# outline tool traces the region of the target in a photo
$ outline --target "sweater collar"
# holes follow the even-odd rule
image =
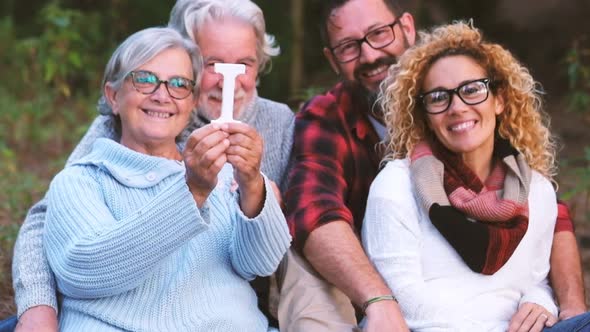
[[[95,142],[90,153],[71,165],[90,165],[95,166],[108,173],[121,183],[128,187],[145,188],[151,187],[157,184],[162,180],[167,177],[178,174],[184,174],[185,170],[184,163],[174,160],[146,155],[130,149],[112,140],[105,138],[99,138]]]

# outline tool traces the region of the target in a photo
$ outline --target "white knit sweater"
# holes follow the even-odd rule
[[[257,307],[257,298],[247,281],[258,275],[270,275],[276,268],[291,243],[284,216],[265,176],[266,196],[262,210],[256,218],[249,219],[240,211],[238,192],[231,190],[233,174],[231,166],[226,165],[218,177],[218,185],[211,193],[202,208],[198,209],[185,181],[185,168],[180,162],[146,155],[131,150],[111,140],[102,138],[97,140],[91,153],[59,173],[52,182],[48,194],[48,206],[44,242],[45,252],[56,278],[59,292],[63,294],[60,324],[61,331],[97,331],[116,330],[151,331],[268,331],[267,320]]]
[[[362,233],[363,244],[368,255],[397,298],[410,329],[415,332],[506,331],[511,318],[521,303],[530,302],[540,304],[555,315],[557,311],[547,279],[549,268],[549,259],[557,211],[555,194],[549,181],[537,173],[533,172],[528,203],[530,214],[528,230],[509,261],[494,275],[483,275],[471,271],[445,239],[431,223],[425,210],[417,201],[415,191],[411,181],[408,160],[397,160],[388,163],[375,179],[371,187]]]

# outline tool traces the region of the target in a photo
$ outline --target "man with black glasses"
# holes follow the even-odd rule
[[[398,0],[325,0],[323,9],[321,31],[326,46],[323,51],[332,68],[343,79],[329,91],[308,101],[296,118],[294,142],[291,158],[293,162],[285,195],[287,220],[294,239],[293,246],[279,271],[281,294],[279,313],[281,331],[351,331],[356,327],[357,321],[352,303],[357,307],[359,316],[366,315],[365,331],[408,331],[407,327],[393,295],[367,257],[358,238],[363,220],[369,187],[377,173],[382,155],[378,144],[385,134],[381,110],[375,102],[379,91],[379,84],[386,78],[388,69],[405,50],[414,44],[416,35],[412,14],[403,11]],[[566,207],[560,204],[560,219],[556,231],[567,230],[556,233],[552,258],[552,282],[562,309],[563,319],[585,311],[584,295],[579,255]],[[529,309],[523,306],[514,318],[521,319],[519,314]]]

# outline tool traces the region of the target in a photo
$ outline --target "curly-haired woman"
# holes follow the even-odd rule
[[[484,41],[480,32],[468,24],[460,22],[433,29],[430,33],[422,33],[419,42],[401,57],[382,86],[382,102],[388,131],[386,164],[371,187],[363,230],[363,240],[367,253],[396,296],[411,331],[575,331],[590,327],[590,315],[586,314],[556,324],[558,311],[547,279],[551,246],[557,211],[556,197],[552,179],[556,172],[555,160],[556,146],[543,111],[538,86],[529,73],[508,51],[497,44]]]

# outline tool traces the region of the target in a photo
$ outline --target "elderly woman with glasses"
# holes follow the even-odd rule
[[[549,259],[557,211],[555,193],[551,180],[556,175],[555,157],[556,145],[548,128],[546,115],[542,110],[538,86],[529,73],[509,52],[498,45],[484,41],[479,30],[460,22],[434,29],[431,33],[421,33],[420,42],[406,52],[390,70],[389,77],[382,86],[382,101],[389,136],[386,142],[387,153],[383,169],[372,184],[362,233],[363,243],[368,255],[393,292],[412,331],[572,331],[590,324],[590,317],[583,315],[556,324],[558,311],[548,284]]]
[[[59,321],[61,331],[268,331],[268,322],[257,306],[257,297],[247,281],[257,275],[269,275],[274,271],[289,246],[290,238],[283,215],[267,178],[260,173],[261,140],[252,141],[244,132],[244,125],[239,123],[207,125],[191,133],[184,148],[177,146],[177,138],[186,126],[196,100],[197,84],[202,67],[200,56],[194,44],[170,28],[150,28],[134,34],[119,46],[107,65],[103,81],[104,98],[119,123],[120,140],[98,139],[89,154],[66,168],[52,181],[48,195],[49,201],[44,239],[44,247],[61,296]]]

